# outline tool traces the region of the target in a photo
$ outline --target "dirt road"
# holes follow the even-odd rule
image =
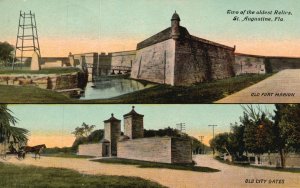
[[[135,166],[129,165],[106,164],[102,163],[93,162],[86,159],[65,158],[49,157],[42,157],[39,161],[29,157],[20,161],[14,158],[9,159],[5,162],[21,165],[32,165],[44,167],[54,167],[71,169],[79,171],[81,173],[96,175],[112,175],[135,176],[151,180],[172,188],[194,188],[205,187],[203,188],[218,187],[234,188],[239,187],[270,187],[274,188],[289,187],[299,187],[300,183],[300,178],[299,173],[278,172],[251,168],[245,168],[233,166],[221,163],[212,158],[212,156],[197,156],[193,159],[201,166],[207,166],[221,170],[220,172],[212,173],[185,171],[166,169],[139,168]],[[283,184],[268,183],[271,180],[280,180],[284,180]],[[251,182],[253,178],[255,183],[244,183],[248,178]],[[268,181],[262,184],[262,180],[266,180]]]
[[[300,69],[288,69],[280,72],[260,82],[229,96],[218,101],[215,103],[300,103]]]

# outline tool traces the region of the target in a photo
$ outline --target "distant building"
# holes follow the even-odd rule
[[[166,137],[158,137],[144,138],[144,129],[143,120],[144,116],[136,112],[133,107],[131,111],[123,116],[124,118],[124,135],[121,136],[121,120],[116,119],[113,114],[110,118],[104,121],[104,139],[99,144],[87,144],[79,145],[78,155],[98,156],[105,157],[115,156],[122,158],[166,163],[192,163],[192,148],[190,140],[186,138],[164,136]]]
[[[164,84],[177,85],[185,85],[218,79],[222,79],[234,76],[233,64],[234,62],[234,54],[235,48],[227,46],[190,35],[188,31],[185,27],[180,26],[180,16],[175,12],[171,19],[171,27],[168,28],[141,42],[137,44],[136,60],[133,64],[132,68],[131,77],[135,79],[147,80],[150,81]]]

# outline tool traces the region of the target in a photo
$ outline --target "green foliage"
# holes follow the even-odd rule
[[[76,138],[85,137],[87,137],[92,131],[94,129],[95,125],[87,125],[84,121],[81,126],[82,127],[77,127],[74,129],[76,130],[71,133],[74,134]]]
[[[4,62],[4,66],[7,66],[8,62],[12,61],[13,57],[13,55],[14,47],[8,43],[6,42],[0,42],[0,62],[2,61]]]
[[[257,112],[253,106],[243,106],[244,112],[244,116],[240,118],[241,123],[245,126],[244,133],[244,137],[245,147],[247,151],[252,152],[258,154],[262,154],[267,152],[273,149],[273,145],[275,137],[273,130],[273,123],[270,118],[267,117],[266,112],[263,111],[259,106],[257,107],[258,111]]]
[[[300,104],[276,104],[275,116],[273,118],[275,122],[274,124],[274,128],[273,132],[274,132],[276,138],[274,144],[277,150],[280,154],[281,162],[281,167],[285,168],[285,162],[287,154],[292,151],[296,152],[300,152],[300,123],[299,125],[300,119]]]
[[[206,150],[206,151],[210,149],[205,145],[202,143],[197,139],[184,133],[180,133],[180,131],[176,129],[169,127],[167,127],[167,128],[155,130],[150,130],[144,129],[144,137],[153,137],[157,136],[161,137],[165,136],[176,137],[184,137],[189,138],[192,144],[192,149],[193,151],[197,151],[201,150],[202,151],[203,149]]]
[[[300,104],[276,104],[275,114],[273,117],[267,116],[268,112],[261,109],[260,106],[254,107],[250,105],[244,107],[243,105],[244,113],[242,117],[240,117],[240,126],[236,123],[231,126],[231,133],[222,133],[218,135],[212,140],[210,141],[211,147],[215,148],[220,152],[225,152],[227,148],[231,155],[240,156],[244,151],[259,154],[274,152],[279,152],[281,159],[281,166],[285,168],[285,161],[286,157],[289,152],[300,152]]]
[[[180,137],[182,136],[180,132],[176,129],[175,129],[168,127],[167,128],[156,130],[150,130],[144,129],[144,137],[153,137],[158,136],[162,137],[163,136]]]
[[[81,144],[94,143],[99,143],[104,137],[104,130],[102,129],[98,129],[100,130],[96,130],[92,132],[86,137],[77,137],[73,143],[72,146],[72,151],[76,151],[78,150],[78,146]]]
[[[284,141],[286,147],[291,148],[295,151],[300,151],[300,105],[298,104],[280,104],[276,105],[277,109],[281,115],[279,122],[279,124],[280,136]]]
[[[7,108],[7,105],[1,104],[0,105],[0,142],[3,143],[7,143],[13,140],[14,143],[18,143],[21,145],[23,145],[27,143],[29,131],[23,128],[14,127],[17,122],[17,118],[12,115],[11,116],[12,112]]]
[[[113,158],[102,158],[104,159],[93,160],[93,161],[102,163],[117,164],[134,165],[138,165],[139,168],[164,168],[169,169],[184,170],[188,171],[207,172],[219,172],[219,170],[217,169],[210,168],[208,167],[194,166],[194,164],[174,164],[160,163],[144,161],[134,160],[129,159]]]
[[[230,147],[229,149],[234,156],[242,156],[245,150],[245,143],[243,138],[245,127],[244,125],[238,125],[236,122],[235,124],[231,124],[231,133],[229,138],[230,140]]]
[[[226,133],[221,133],[217,135],[216,135],[214,139],[210,140],[210,145],[211,147],[216,149],[218,152],[223,153],[228,153],[236,158],[238,158],[243,155],[243,153],[245,150],[245,144],[243,140],[244,131],[244,127],[243,125],[239,125],[236,123],[231,125],[231,131],[230,133],[224,132]]]
[[[50,68],[38,70],[31,70],[23,68],[24,69],[12,70],[11,68],[7,69],[1,69],[0,71],[0,75],[3,74],[60,74],[73,73],[80,72],[81,70],[77,68],[71,67],[67,67],[65,68]]]
[[[213,138],[215,139],[210,140],[210,146],[215,149],[221,153],[224,153],[228,151],[226,150],[229,145],[230,147],[230,141],[229,136],[230,138],[230,133],[224,132],[226,133],[222,133],[218,134]]]
[[[0,175],[1,179],[0,183],[0,187],[6,187],[15,188],[24,187],[39,188],[43,187],[54,188],[60,187],[61,188],[76,188],[83,187],[96,188],[100,187],[119,188],[137,188],[141,187],[150,188],[155,188],[164,187],[159,184],[154,182],[137,177],[114,176],[102,175],[93,176],[93,175],[82,174],[78,172],[71,170],[55,168],[46,168],[30,166],[18,166],[9,164],[5,164],[0,162]]]

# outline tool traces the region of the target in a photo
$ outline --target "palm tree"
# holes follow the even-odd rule
[[[3,144],[6,151],[6,144],[10,142],[11,141],[13,141],[13,143],[17,143],[20,145],[26,144],[28,140],[28,137],[29,131],[23,128],[21,128],[15,127],[16,123],[17,123],[18,119],[12,115],[11,116],[12,111],[7,108],[7,105],[0,104],[0,144]]]

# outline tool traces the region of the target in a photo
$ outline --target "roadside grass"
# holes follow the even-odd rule
[[[137,177],[115,176],[101,175],[97,176],[81,174],[76,171],[64,169],[56,168],[45,168],[32,166],[14,165],[2,163],[0,161],[0,187],[14,188],[25,187],[40,188],[44,187],[55,188],[59,187],[62,188],[79,187],[100,188],[104,187],[115,188],[138,188],[142,187],[149,188],[159,188],[164,187],[157,183]]]
[[[114,164],[132,165],[136,165],[140,168],[162,168],[166,169],[183,170],[187,171],[206,172],[210,172],[208,173],[215,172],[219,172],[220,170],[207,167],[194,166],[193,164],[174,164],[160,163],[144,161],[135,160],[118,158],[106,158],[102,159],[92,160],[90,161],[96,162]]]
[[[55,157],[70,158],[83,158],[87,159],[89,158],[93,158],[93,156],[77,155],[74,153],[50,153],[52,154],[48,153],[50,154],[42,154],[42,156],[49,157]]]
[[[7,69],[0,69],[0,75],[3,74],[61,74],[68,73],[79,72],[80,70],[80,69],[72,67],[69,67],[65,68],[53,68],[41,69],[40,71],[36,71],[25,69],[19,69],[15,70]]]
[[[32,86],[12,86],[0,85],[0,102],[5,103],[92,103],[131,104],[133,103],[138,104],[175,104],[182,103],[187,104],[208,103],[212,103],[229,95],[241,90],[267,78],[273,74],[257,75],[249,74],[211,82],[205,83],[201,83],[189,86],[178,86],[162,85],[162,84],[149,88],[131,93],[108,99],[82,100],[72,99],[60,93],[52,91],[40,89]]]
[[[247,168],[255,168],[257,169],[268,170],[282,172],[283,172],[300,173],[300,168],[278,168],[262,166],[246,165],[233,163],[226,161],[225,161],[222,159],[218,157],[214,157],[214,159],[215,159],[222,163],[235,166]]]

